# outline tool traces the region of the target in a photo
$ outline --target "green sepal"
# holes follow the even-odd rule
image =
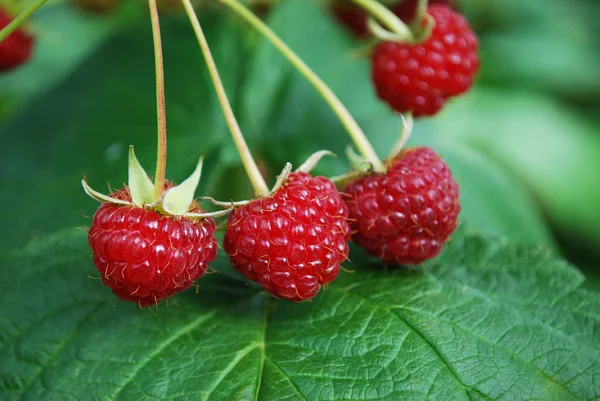
[[[228,207],[239,207],[247,205],[252,202],[250,200],[236,201],[230,200],[232,201],[227,202],[215,200],[214,198],[210,197],[201,197],[202,200],[207,200],[217,206],[230,208]]]
[[[309,157],[301,166],[296,169],[296,172],[304,172],[308,173],[314,169],[319,162],[324,156],[328,156],[337,157],[333,152],[326,150],[322,150],[317,152],[316,152]]]
[[[352,145],[348,145],[346,148],[346,155],[350,162],[353,166],[357,170],[365,172],[371,170],[372,168],[371,164],[361,155],[356,152]]]
[[[288,162],[287,162],[284,167],[282,171],[279,175],[276,181],[276,182],[271,190],[270,194],[273,194],[283,186],[288,177],[292,170],[292,164]]]
[[[231,206],[227,209],[213,212],[195,213],[185,213],[185,217],[192,219],[218,218],[226,215],[233,211],[234,208],[235,207]]]
[[[129,180],[128,184],[133,203],[138,206],[151,204],[153,201],[153,197],[154,185],[141,165],[135,155],[133,146],[129,146],[129,153],[128,170]]]
[[[200,180],[203,163],[203,156],[201,156],[195,170],[192,175],[179,185],[170,189],[165,193],[161,203],[162,209],[166,212],[173,215],[183,215],[188,211],[194,199],[196,190]]]
[[[365,175],[365,172],[361,171],[353,171],[345,174],[332,177],[330,179],[338,188],[342,188],[347,184],[352,181],[360,177]]]
[[[129,206],[134,206],[133,203],[118,199],[113,198],[102,194],[92,189],[87,183],[87,178],[84,176],[82,180],[82,184],[83,188],[87,195],[96,200],[102,203],[110,203]]]

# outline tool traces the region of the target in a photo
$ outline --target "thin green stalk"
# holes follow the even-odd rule
[[[166,171],[167,153],[167,130],[166,123],[165,92],[163,62],[162,45],[158,12],[156,0],[148,0],[151,18],[153,37],[155,58],[155,62],[157,114],[158,136],[157,161],[156,167],[154,189],[154,201],[159,200],[163,192]]]
[[[48,1],[46,0],[35,0],[25,9],[18,15],[4,28],[0,32],[0,43],[5,39],[13,32],[26,20],[38,9]]]
[[[317,74],[313,71],[266,25],[250,11],[246,8],[237,0],[219,0],[244,19],[264,36],[287,58],[294,67],[300,71],[303,75],[317,90],[324,99],[331,107],[345,127],[356,146],[369,164],[370,162],[375,172],[385,172],[385,167],[363,132],[349,112],[333,92],[322,80]]]
[[[423,29],[422,24],[423,18],[427,12],[428,4],[428,0],[418,0],[414,18],[412,25],[413,25],[413,29],[415,32],[419,32]]]
[[[399,17],[378,1],[372,0],[350,0],[365,10],[379,21],[394,34],[401,38],[408,40],[412,39],[412,34],[409,28],[403,23]]]
[[[226,120],[232,136],[252,185],[257,195],[262,196],[268,196],[270,191],[263,178],[258,167],[251,154],[236,119],[228,99],[216,65],[205,36],[190,0],[182,0],[204,56],[212,80]]]

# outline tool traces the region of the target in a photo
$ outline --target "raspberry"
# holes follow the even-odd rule
[[[353,232],[353,240],[364,248],[371,254],[390,264],[418,264],[439,254],[444,243],[456,228],[460,210],[459,189],[448,167],[432,149],[423,147],[404,150],[392,160],[388,161],[388,171],[384,174],[375,174],[357,179],[346,186],[344,190]]]
[[[356,36],[360,38],[365,38],[369,36],[369,31],[367,25],[367,14],[361,7],[346,0],[334,2],[331,6],[331,10],[335,19]],[[389,7],[391,11],[404,21],[408,23],[413,20],[417,5],[417,0],[403,0]],[[429,4],[443,4],[450,5],[455,2],[451,0],[430,0]]]
[[[347,259],[350,228],[347,220],[348,210],[332,182],[325,177],[313,177],[307,173],[294,172],[290,174],[285,185],[269,197],[254,200],[250,203],[235,210],[229,216],[228,227],[224,240],[224,249],[230,256],[232,265],[247,278],[258,283],[274,296],[297,302],[315,297],[323,284],[333,281],[338,275],[341,263]]]
[[[479,68],[478,41],[476,34],[471,30],[466,19],[446,6],[436,5],[429,7],[428,12],[435,20],[436,25],[431,35],[424,43],[412,44],[389,42],[382,42],[375,47],[372,57],[372,77],[378,96],[385,101],[396,111],[402,113],[412,111],[415,117],[435,115],[444,105],[447,99],[467,92],[472,85],[475,76]]]
[[[13,32],[4,40],[0,42],[0,71],[7,71],[17,67],[30,58],[33,46],[33,37],[28,34],[19,28]],[[0,9],[0,30],[6,27],[12,20],[4,11]]]
[[[104,284],[112,289],[113,293],[121,299],[138,303],[140,307],[149,306],[188,288],[206,273],[208,264],[216,258],[218,246],[214,235],[215,225],[212,219],[208,218],[196,222],[185,217],[166,216],[145,208],[104,203],[95,214],[88,236],[88,240],[94,254],[94,264],[101,274]],[[127,187],[110,195],[114,198],[131,202],[131,196]],[[196,212],[200,210],[194,203],[189,211]],[[173,186],[168,183],[167,188]]]

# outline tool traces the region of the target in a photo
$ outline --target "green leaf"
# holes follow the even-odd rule
[[[297,304],[273,300],[241,281],[226,266],[200,280],[198,291],[190,290],[173,298],[168,308],[162,303],[158,311],[138,309],[135,305],[115,301],[109,290],[85,275],[96,276],[83,232],[68,232],[38,241],[1,261],[0,282],[11,284],[0,293],[0,388],[3,400],[36,399],[104,399],[137,400],[145,399],[258,400],[481,400],[588,400],[600,398],[600,336],[600,297],[581,288],[582,274],[538,248],[522,247],[475,235],[457,235],[440,259],[427,265],[425,274],[396,269],[384,271],[381,266],[356,262],[312,302]]]

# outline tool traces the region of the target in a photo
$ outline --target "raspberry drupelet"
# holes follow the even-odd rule
[[[232,265],[247,278],[258,283],[274,296],[298,302],[315,297],[323,285],[332,281],[337,277],[341,265],[348,257],[348,242],[350,235],[350,228],[347,220],[348,210],[332,182],[324,177],[315,177],[303,172],[295,172],[290,174],[284,186],[268,197],[256,199],[229,214],[228,227],[224,240],[224,249],[230,256]]]

